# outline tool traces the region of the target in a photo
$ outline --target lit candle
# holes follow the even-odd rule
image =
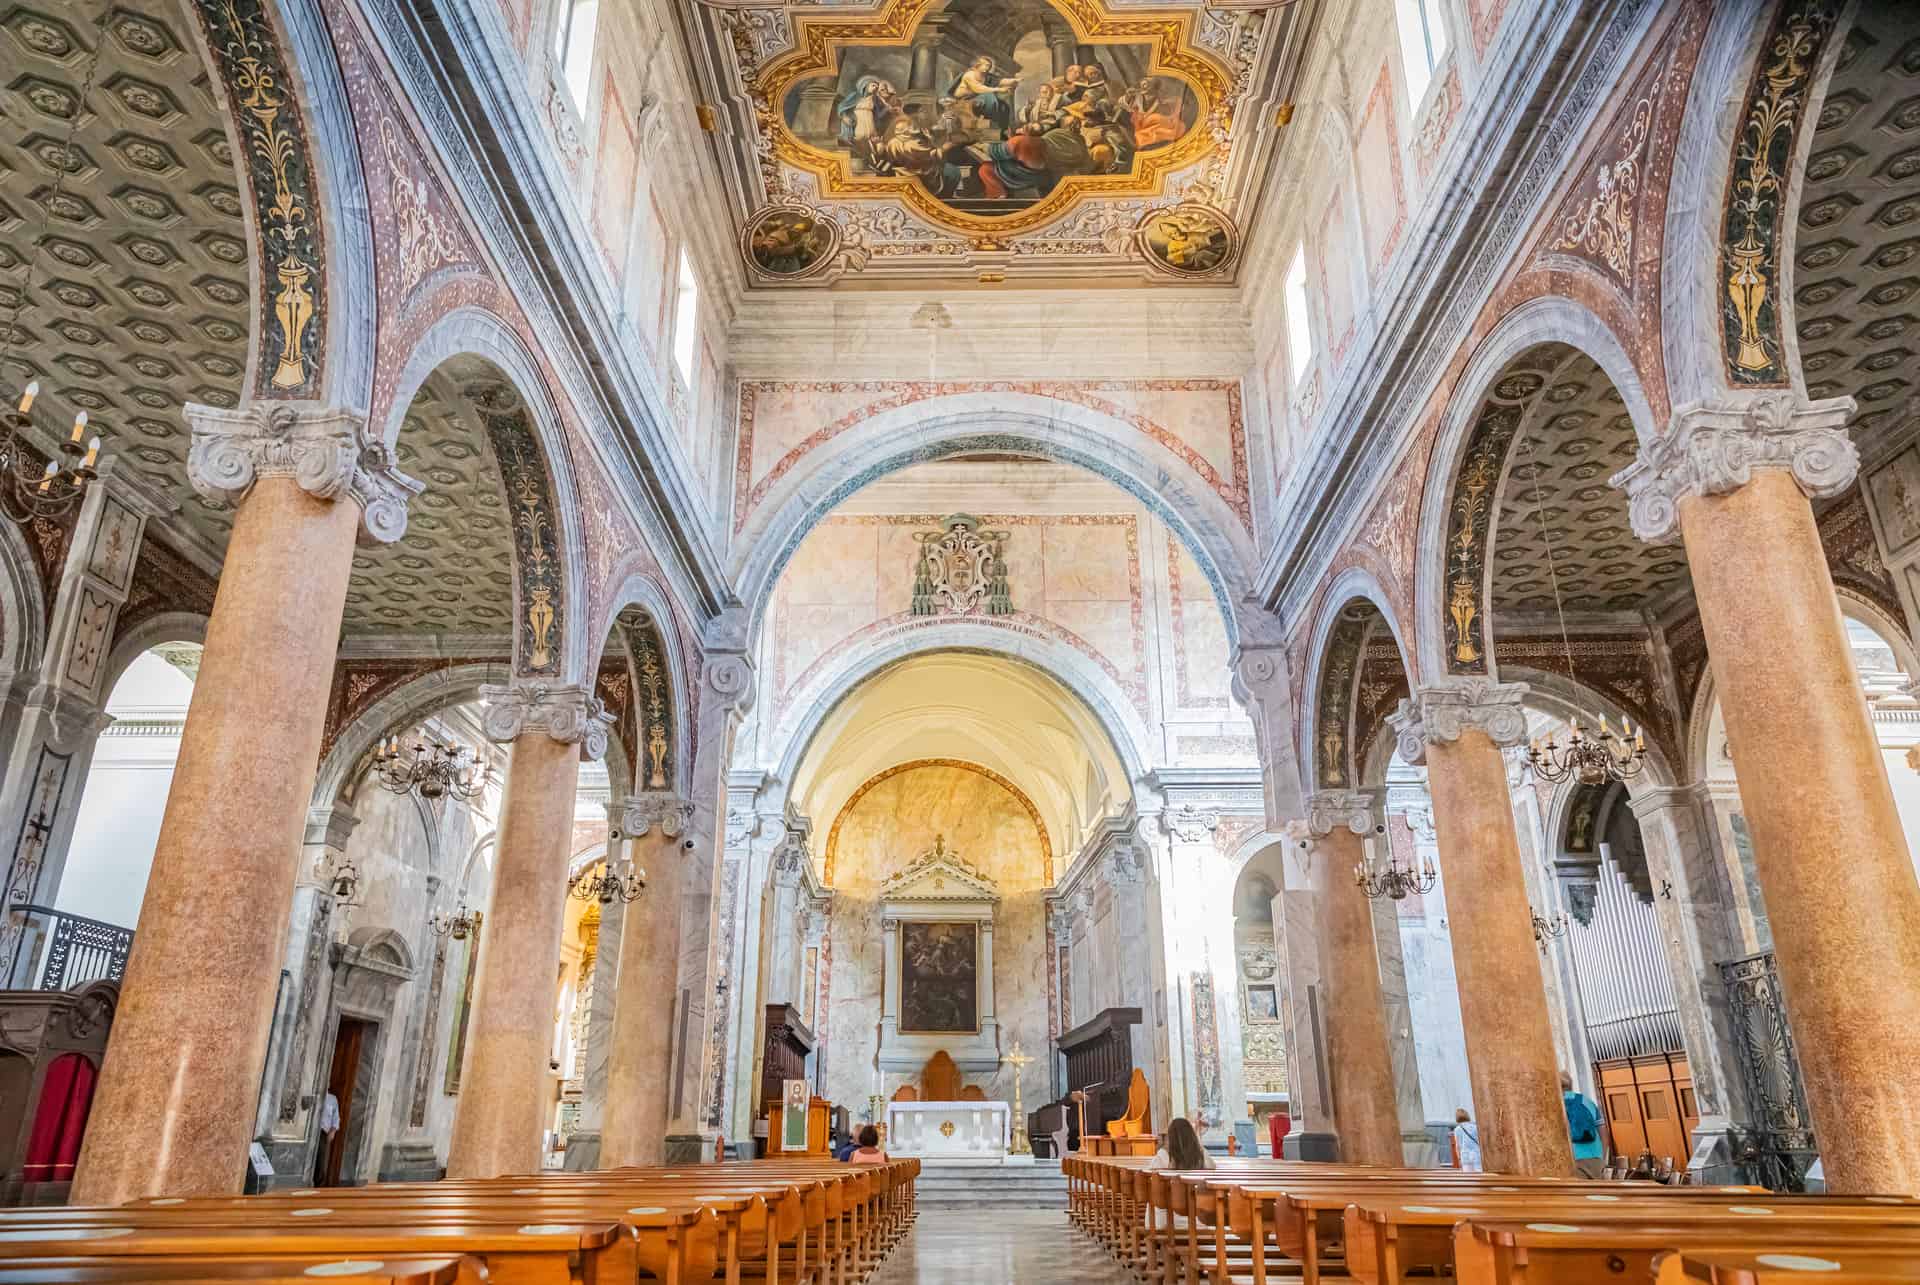
[[[57,465],[49,460],[38,488],[39,492],[47,494],[58,471]]]
[[[18,406],[19,413],[24,415],[28,413],[39,391],[39,385],[37,381],[31,381],[26,386]]]
[[[82,437],[88,421],[88,413],[83,410],[76,414],[70,439],[71,442],[78,443]]]
[[[88,441],[88,448],[82,464],[83,469],[92,469],[96,462],[100,444],[100,437],[96,434]]]

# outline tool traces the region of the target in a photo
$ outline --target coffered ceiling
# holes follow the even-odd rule
[[[1795,292],[1799,341],[1810,394],[1815,397],[1852,396],[1860,403],[1855,428],[1863,433],[1911,427],[1918,414],[1911,401],[1920,385],[1920,5],[1861,5],[1823,103],[1808,162],[1807,181],[1797,220]]]
[[[1150,6],[1115,0],[880,0],[876,3],[790,3],[685,6],[705,98],[724,114],[716,131],[749,281],[758,287],[993,282],[1071,277],[1102,284],[1232,281],[1243,235],[1259,211],[1259,176],[1279,136],[1273,107],[1288,97],[1311,2],[1220,6],[1181,0]]]
[[[1638,540],[1630,530],[1626,494],[1610,484],[1610,477],[1634,459],[1638,441],[1617,389],[1591,359],[1557,344],[1526,356],[1546,379],[1513,446],[1494,533],[1491,605],[1496,613],[1551,614],[1556,609],[1553,582],[1557,577],[1561,602],[1568,614],[1633,611],[1667,597],[1691,582],[1684,555],[1677,546],[1654,546]]]

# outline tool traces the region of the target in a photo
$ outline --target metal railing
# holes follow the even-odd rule
[[[7,983],[10,989],[67,990],[101,979],[119,982],[122,978],[135,930],[36,904],[13,907],[19,943]]]

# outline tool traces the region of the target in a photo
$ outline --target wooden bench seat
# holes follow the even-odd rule
[[[1679,1251],[1663,1255],[1656,1270],[1657,1285],[1783,1285],[1817,1279],[1842,1285],[1903,1285],[1920,1281],[1920,1255],[1901,1250],[1844,1247],[1797,1253],[1775,1250],[1731,1251]]]
[[[12,1259],[0,1264],[0,1285],[139,1285],[150,1282],[171,1285],[214,1285],[219,1282],[247,1282],[251,1285],[312,1285],[315,1280],[341,1281],[351,1285],[481,1285],[489,1279],[485,1269],[474,1257],[393,1256],[382,1259],[258,1259],[211,1255],[202,1257],[144,1258],[76,1263],[62,1259]]]
[[[1889,1225],[1868,1219],[1810,1220],[1777,1215],[1766,1218],[1727,1219],[1559,1222],[1531,1217],[1525,1221],[1472,1220],[1454,1229],[1456,1274],[1460,1285],[1577,1285],[1651,1280],[1660,1257],[1676,1251],[1805,1253],[1815,1255],[1854,1247],[1920,1257],[1920,1226]]]

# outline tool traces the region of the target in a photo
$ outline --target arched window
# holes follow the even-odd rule
[[[560,16],[555,35],[555,54],[562,67],[564,79],[576,107],[584,116],[593,59],[599,0],[561,0]]]
[[[1417,109],[1432,78],[1433,72],[1448,50],[1448,38],[1440,0],[1397,0],[1397,14],[1400,42],[1407,81],[1409,109]]]

